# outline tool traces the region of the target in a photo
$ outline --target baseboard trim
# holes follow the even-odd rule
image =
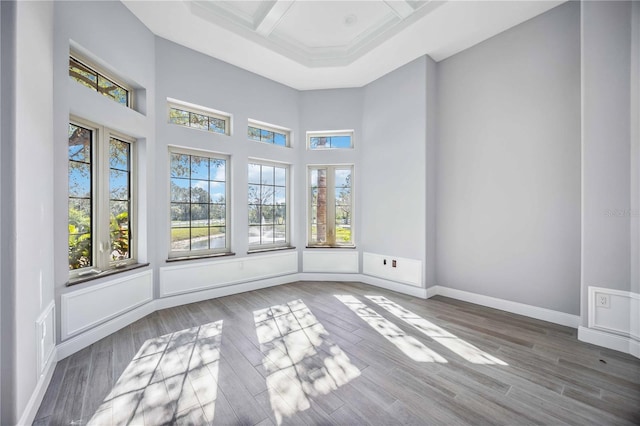
[[[31,425],[34,421],[47,389],[50,383],[54,371],[57,364],[57,349],[54,347],[46,365],[43,373],[40,377],[32,394],[17,424],[18,425]]]
[[[367,284],[383,288],[405,294],[423,299],[427,299],[427,289],[422,287],[417,287],[413,285],[406,284],[379,278],[363,274],[359,274],[360,281]]]
[[[574,328],[578,328],[580,321],[579,316],[535,306],[525,304],[464,291],[441,286],[432,286],[428,292],[431,296],[439,295],[480,305],[513,313],[557,324]]]
[[[64,341],[57,345],[58,360],[61,360],[107,336],[136,321],[145,316],[152,313],[156,310],[156,300],[153,300],[143,305],[137,307],[121,315],[87,330],[76,336]]]
[[[289,274],[281,276],[250,281],[207,289],[172,295],[159,298],[155,300],[155,310],[164,309],[187,304],[199,302],[205,300],[251,291],[298,281],[298,274]]]
[[[632,338],[614,334],[603,331],[591,329],[587,327],[581,326],[578,329],[578,339],[581,341],[632,355],[640,359],[640,342]]]

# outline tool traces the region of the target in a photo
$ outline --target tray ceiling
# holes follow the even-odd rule
[[[392,0],[325,1],[302,0],[222,1],[205,0],[147,1],[124,0],[124,4],[155,34],[261,75],[298,89],[309,89],[362,86],[420,56],[428,53],[434,60],[441,60],[558,5],[564,1],[426,1]]]

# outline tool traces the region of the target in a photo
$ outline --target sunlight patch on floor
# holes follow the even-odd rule
[[[352,295],[334,295],[339,300],[366,322],[375,330],[413,360],[420,362],[432,362],[447,363],[446,359],[425,346],[419,341],[413,337],[408,335],[393,323],[380,315]]]
[[[277,423],[281,424],[284,419],[307,409],[311,406],[310,398],[327,394],[352,380],[360,375],[360,370],[351,363],[347,355],[329,338],[329,334],[304,303],[298,299],[288,303],[254,311],[254,319],[261,350],[265,356],[263,363],[268,375],[266,380],[271,404]]]
[[[508,365],[508,364],[450,333],[433,323],[406,309],[383,296],[365,296],[369,299],[381,307],[434,340],[471,363],[478,364]]]
[[[217,394],[217,385],[220,356],[220,347],[223,321],[218,321],[147,340],[129,364],[101,405],[89,421],[87,425],[116,425],[139,424],[153,425],[185,422],[196,424],[209,423],[213,421]]]

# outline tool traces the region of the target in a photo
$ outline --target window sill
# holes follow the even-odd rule
[[[308,246],[308,245],[304,248],[309,249],[347,249],[351,250],[352,249],[356,249],[356,245],[346,245],[340,246],[334,245],[336,246],[328,245],[320,245]]]
[[[231,252],[226,252],[224,253],[216,253],[203,255],[178,257],[170,258],[166,259],[167,264],[168,263],[184,261],[195,260],[214,258],[222,257],[235,256],[235,253]]]
[[[105,270],[101,272],[85,275],[78,277],[71,278],[66,284],[67,287],[87,282],[108,276],[110,276],[129,271],[149,266],[149,263],[136,263],[132,264],[129,264],[121,267]]]
[[[253,254],[271,252],[277,251],[292,250],[296,249],[296,247],[292,246],[284,246],[282,247],[278,247],[264,248],[251,250],[247,251],[247,254]]]

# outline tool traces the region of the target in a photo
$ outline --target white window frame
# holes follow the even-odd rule
[[[355,185],[354,181],[355,171],[355,164],[315,164],[307,166],[307,182],[306,186],[307,198],[307,248],[355,248],[355,229],[354,225],[355,209]],[[347,169],[348,167],[351,171],[351,242],[346,244],[339,244],[336,240],[335,217],[336,217],[335,206],[335,169]],[[324,168],[327,169],[327,243],[316,243],[311,241],[312,231],[312,218],[311,171]]]
[[[285,147],[292,147],[292,133],[290,129],[283,127],[259,121],[251,119],[248,119],[247,131],[248,133],[248,127],[252,127],[263,130],[281,134],[284,134],[285,138],[285,146],[283,147],[274,143],[270,143],[261,141],[258,141],[247,136],[248,140],[253,141],[284,148]]]
[[[231,114],[226,112],[191,103],[171,98],[167,98],[167,121],[169,124],[191,129],[203,131],[214,134],[230,136],[233,134],[232,129],[233,118]],[[177,109],[188,112],[206,116],[212,118],[223,120],[225,123],[225,132],[223,133],[212,131],[208,129],[201,129],[194,127],[177,124],[170,121],[170,109]]]
[[[345,150],[354,149],[354,130],[350,129],[346,130],[339,130],[317,131],[306,131],[306,142],[307,150],[313,151],[334,150]],[[351,145],[347,148],[334,148],[332,147],[314,148],[311,147],[311,137],[334,137],[336,136],[349,136],[351,141]]]
[[[291,209],[291,192],[290,188],[291,180],[291,165],[286,163],[263,160],[253,158],[249,158],[247,165],[247,173],[248,171],[249,164],[257,164],[263,166],[271,166],[286,169],[285,194],[286,200],[285,219],[285,229],[286,237],[284,242],[268,244],[249,244],[248,253],[258,252],[291,247],[291,217],[290,213]],[[250,222],[248,224],[247,231],[251,228]],[[251,204],[247,198],[247,207]],[[249,182],[247,182],[247,192],[248,188]]]
[[[94,178],[92,184],[92,221],[91,225],[92,247],[92,265],[69,271],[70,280],[97,275],[103,272],[137,263],[137,156],[136,139],[93,122],[71,115],[67,124],[75,125],[93,131],[91,167]],[[109,205],[110,185],[109,172],[110,168],[109,157],[109,143],[111,138],[130,143],[130,184],[129,193],[130,205],[129,218],[130,228],[129,259],[115,260],[110,260],[110,212]]]
[[[114,83],[127,91],[127,104],[124,105],[112,99],[115,103],[119,105],[125,106],[131,109],[134,109],[135,101],[134,95],[135,91],[132,87],[121,79],[115,76],[103,67],[96,64],[96,61],[93,61],[82,54],[72,50],[69,54],[69,59],[73,59],[98,74]],[[107,96],[101,94],[101,95],[111,99]],[[97,90],[96,93],[100,94]],[[77,82],[75,83],[82,84]]]
[[[215,256],[220,256],[233,254],[231,250],[231,184],[230,180],[231,174],[231,156],[226,154],[215,152],[192,149],[169,145],[168,150],[168,181],[168,232],[169,237],[168,258],[169,260],[210,257]],[[172,250],[171,245],[171,233],[172,229],[171,222],[171,154],[187,155],[191,156],[204,157],[211,159],[225,160],[225,247],[216,249],[196,250]],[[191,201],[188,202],[191,206]]]

